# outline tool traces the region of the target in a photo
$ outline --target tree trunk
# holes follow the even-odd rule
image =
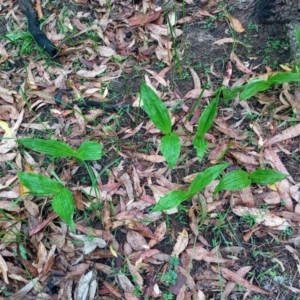
[[[255,7],[255,13],[260,21],[266,23],[286,23],[292,21],[300,21],[300,0],[258,0]]]
[[[37,44],[47,52],[50,56],[54,57],[57,53],[58,52],[54,44],[49,40],[44,32],[40,30],[39,22],[38,18],[32,3],[31,0],[18,0],[18,2],[22,11],[27,18],[28,28],[29,31],[32,35]]]

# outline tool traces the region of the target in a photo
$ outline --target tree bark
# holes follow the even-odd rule
[[[46,34],[42,31],[41,31],[38,18],[35,10],[31,1],[32,0],[18,0],[18,2],[22,11],[27,18],[28,25],[28,29],[29,31],[32,35],[37,44],[47,52],[50,56],[54,57],[58,52],[54,44],[47,38]]]
[[[292,21],[300,21],[300,0],[257,0],[255,8],[255,13],[259,20],[260,21],[266,23],[286,23]]]

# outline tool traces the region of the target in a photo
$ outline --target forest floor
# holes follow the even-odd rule
[[[192,144],[199,118],[219,87],[241,86],[256,77],[265,78],[276,71],[289,72],[295,64],[291,51],[285,24],[264,24],[258,20],[251,1],[186,0],[178,2],[143,1],[138,4],[127,1],[64,0],[60,1],[42,1],[42,29],[60,51],[54,59],[38,47],[27,30],[26,20],[16,1],[0,2],[0,274],[0,299],[20,300],[45,299],[83,300],[92,299],[175,299],[179,300],[228,299],[300,299],[300,257],[299,253],[300,191],[300,129],[300,90],[297,84],[278,85],[243,102],[234,99],[226,102],[220,99],[217,116],[212,127],[205,136],[209,146],[204,159],[200,161]],[[230,163],[224,173],[240,169],[251,172],[259,168],[274,169],[290,176],[274,185],[253,184],[239,191],[224,191],[213,196],[213,190],[219,181],[214,179],[205,189],[170,212],[154,212],[150,209],[162,196],[175,189],[186,190],[196,174],[219,162]],[[158,149],[162,135],[140,106],[139,94],[142,81],[155,89],[168,108],[174,129],[180,137],[182,145],[180,157],[172,171]],[[74,233],[52,210],[50,197],[27,195],[16,173],[24,170],[58,179],[72,191],[76,209],[73,217],[76,229]],[[93,177],[80,162],[70,158],[53,158],[18,145],[14,138],[36,138],[62,141],[76,149],[86,140],[103,143],[103,157],[98,161],[87,162],[96,179],[98,194],[94,192]],[[109,110],[79,104],[83,98],[110,105]],[[56,95],[66,89],[59,103]],[[278,137],[278,142],[268,143],[270,137]]]

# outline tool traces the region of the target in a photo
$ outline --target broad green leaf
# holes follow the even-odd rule
[[[176,134],[172,133],[163,137],[162,136],[161,142],[160,149],[168,164],[171,169],[175,166],[177,162],[180,155],[181,143],[181,142],[179,138]]]
[[[299,48],[300,46],[300,29],[299,28],[295,28],[295,34],[298,45]]]
[[[215,189],[214,193],[216,193],[222,190],[239,190],[244,188],[250,185],[251,184],[251,180],[248,173],[242,170],[237,170],[229,173],[224,176],[220,181],[218,185]]]
[[[175,190],[173,191],[172,191],[167,194],[159,199],[158,203],[154,206],[152,211],[161,211],[171,209],[179,205],[184,201],[188,199],[190,196],[187,192],[180,190]]]
[[[55,213],[65,221],[71,228],[74,233],[75,230],[75,225],[73,219],[74,209],[75,209],[73,196],[70,190],[64,188],[57,194],[53,197],[52,202],[52,207]]]
[[[204,110],[200,117],[197,128],[197,137],[198,137],[202,138],[208,131],[212,125],[217,112],[217,107],[219,99],[219,97],[214,98],[212,101]]]
[[[192,182],[189,187],[188,192],[191,196],[199,192],[204,189],[207,185],[218,177],[221,173],[228,165],[228,163],[224,163],[224,164],[215,165],[208,168],[202,172],[198,174]]]
[[[34,194],[39,195],[45,195],[56,194],[60,192],[64,187],[62,184],[49,178],[48,177],[33,173],[27,172],[18,172],[17,174],[20,181],[20,182]]]
[[[259,92],[267,90],[270,86],[271,84],[267,82],[264,80],[258,79],[254,79],[244,86],[240,94],[239,99],[241,101],[245,100],[253,96]]]
[[[298,73],[286,72],[282,72],[277,74],[276,74],[269,77],[267,81],[270,85],[280,84],[292,82],[300,82],[300,74]]]
[[[193,141],[193,144],[196,150],[199,161],[202,161],[203,158],[207,149],[208,149],[208,144],[206,140],[202,138],[200,138],[196,136]]]
[[[260,184],[272,184],[283,179],[287,177],[288,175],[272,170],[265,170],[259,169],[249,174],[249,178],[254,182]]]
[[[142,102],[143,100],[143,105],[146,112],[149,116],[151,120],[155,125],[158,128],[164,133],[166,134],[170,134],[171,132],[172,126],[170,117],[166,106],[161,100],[158,96],[150,87],[145,84],[147,83],[142,83],[141,88],[140,95]]]
[[[75,157],[76,153],[71,147],[66,144],[62,142],[53,140],[35,139],[19,139],[18,142],[20,144],[35,151],[56,157],[69,157],[67,156]]]
[[[102,155],[102,153],[103,145],[99,143],[91,141],[85,141],[78,149],[76,152],[76,158],[83,160],[97,160],[101,159]]]
[[[3,35],[3,37],[11,41],[11,42],[15,42],[20,39],[28,39],[32,40],[32,35],[28,32],[14,31]]]

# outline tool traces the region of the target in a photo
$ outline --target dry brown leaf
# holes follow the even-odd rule
[[[96,290],[97,290],[96,274],[95,270],[91,270],[86,274],[82,275],[78,282],[78,284],[74,292],[74,300],[84,300],[95,299]]]
[[[153,32],[155,34],[165,36],[169,36],[170,34],[170,30],[168,25],[158,25],[150,23],[146,25],[146,28]],[[173,33],[175,37],[180,37],[178,36],[182,35],[182,30],[175,28],[173,32]]]
[[[219,142],[216,146],[216,148],[211,151],[209,155],[209,159],[212,164],[216,164],[221,158],[222,160],[223,154],[224,152],[228,150],[231,144],[231,142],[227,139],[223,139],[223,140]]]
[[[233,128],[229,128],[228,124],[223,120],[219,118],[216,118],[214,121],[216,125],[215,128],[216,128],[223,133],[232,138],[238,141],[247,139],[248,137],[248,135],[244,133],[242,134],[238,134],[240,133],[236,130],[235,132]]]
[[[239,20],[235,18],[228,14],[226,16],[228,19],[232,28],[237,32],[240,33],[244,32],[245,30]]]
[[[129,177],[128,173],[124,172],[118,179],[119,182],[125,187],[128,199],[129,199],[129,202],[126,204],[128,205],[132,202],[134,201],[134,195],[132,183],[130,176]]]
[[[179,254],[183,252],[188,244],[188,239],[189,241],[188,235],[188,231],[187,233],[186,229],[183,229],[183,231],[178,233],[178,236],[175,245],[174,244],[173,250],[171,256],[179,256]]]
[[[140,300],[140,298],[133,293],[126,293],[125,291],[124,295],[126,300]]]
[[[149,69],[144,69],[153,76],[155,80],[157,80],[159,84],[160,84],[166,87],[168,85],[165,79],[160,75],[156,73],[156,72]]]
[[[275,183],[276,188],[280,196],[281,200],[285,201],[284,202],[284,206],[287,210],[292,211],[293,211],[293,202],[290,193],[290,187],[291,185],[287,179],[284,179],[279,182]]]
[[[240,152],[234,151],[230,151],[231,155],[237,159],[241,164],[249,164],[257,166],[260,165],[257,157],[252,155],[248,153],[247,154]]]
[[[15,95],[18,93],[14,91],[12,91],[10,90],[0,86],[0,97],[5,101],[12,104],[14,103],[14,99],[13,95]],[[1,105],[1,108],[5,106]],[[1,55],[0,58],[1,60]]]
[[[255,207],[255,201],[250,187],[246,187],[239,191],[239,194],[241,198],[243,203],[248,207]]]
[[[278,154],[270,147],[264,150],[264,153],[267,160],[272,163],[272,164],[276,169],[276,170],[285,174],[289,175],[287,178],[293,183],[295,184],[295,180],[293,179],[284,165],[281,160]]]
[[[222,275],[225,279],[229,280],[246,288],[261,294],[269,295],[271,293],[269,293],[258,287],[254,285],[246,280],[241,276],[240,276],[235,272],[223,267],[220,268],[216,267],[212,267],[214,271],[219,273],[219,269],[220,270]]]
[[[143,159],[150,162],[154,163],[158,163],[165,162],[165,158],[163,156],[159,155],[149,155],[142,153],[134,153],[133,156],[138,158]]]
[[[115,50],[109,47],[105,46],[100,46],[96,49],[98,49],[99,53],[102,57],[111,57],[115,55],[116,55],[116,54]]]
[[[118,274],[116,277],[119,283],[119,284],[123,290],[124,292],[131,293],[133,292],[135,287],[134,286],[131,281],[130,281],[126,275],[122,274]]]
[[[4,63],[8,58],[9,57],[7,52],[5,48],[1,42],[0,44],[0,64]],[[0,91],[0,97],[1,95],[1,89]]]
[[[184,95],[183,99],[189,99],[187,98],[197,99],[200,95],[202,93],[202,89],[198,89],[196,88],[191,90],[185,95]],[[203,98],[205,98],[213,96],[214,92],[211,90],[204,90],[202,97]]]
[[[205,16],[213,18],[215,18],[215,16],[211,14],[206,10],[201,9],[197,11],[196,16]]]
[[[203,260],[210,263],[212,262],[219,263],[225,263],[229,261],[210,252],[201,246],[200,245],[192,248],[186,249],[186,252],[195,260]]]
[[[120,139],[127,139],[132,136],[139,132],[144,124],[144,122],[141,123],[133,129],[130,128],[125,130],[124,133],[126,134]]]
[[[35,8],[37,12],[38,18],[41,19],[43,18],[43,14],[42,11],[40,0],[36,0],[36,4]]]
[[[144,281],[143,278],[140,274],[139,271],[136,266],[132,265],[129,260],[130,259],[126,259],[127,265],[129,269],[129,271],[132,277],[135,278],[135,283],[137,283],[141,289],[144,285]]]
[[[212,43],[214,46],[214,44],[218,45],[222,45],[228,43],[232,43],[236,42],[235,39],[231,38],[224,38],[220,39]]]
[[[151,248],[158,243],[164,239],[166,232],[166,222],[162,222],[156,229],[154,233],[154,239],[151,239],[148,244],[149,247]]]
[[[7,278],[8,273],[7,275],[8,271],[8,267],[5,260],[4,259],[0,253],[0,270],[3,278],[6,284],[9,284],[8,277]]]
[[[81,247],[84,254],[89,254],[95,250],[97,248],[95,247],[103,248],[107,246],[107,243],[102,239],[98,237],[95,237],[91,238],[90,236],[82,235],[76,235],[72,233],[69,233],[69,235],[75,239],[80,241],[83,243],[82,247]]]
[[[149,11],[148,13],[141,15],[136,16],[128,20],[129,26],[145,25],[146,24],[156,20],[159,18],[162,12],[163,11],[159,10],[157,11]]]
[[[285,140],[294,138],[300,135],[300,124],[296,124],[296,125],[290,127],[282,131],[281,133],[274,136],[265,142],[264,146],[266,147]]]
[[[37,255],[38,259],[37,268],[39,270],[43,267],[46,262],[47,256],[47,251],[45,245],[41,242],[39,242],[38,245],[38,250]]]
[[[189,16],[188,16],[178,19],[177,24],[181,24],[190,23],[193,19],[193,17]],[[185,2],[187,2],[186,0]]]
[[[170,65],[172,60],[172,56],[170,50],[166,49],[161,46],[157,46],[155,50],[155,53],[158,60],[162,61],[168,65]]]
[[[31,196],[25,196],[27,197],[23,197],[23,201],[25,208],[29,213],[31,216],[38,217],[39,213],[39,208],[37,204],[32,201],[33,199],[33,197]]]
[[[15,204],[11,201],[4,200],[0,200],[0,209],[2,209],[8,211],[16,212],[20,212],[21,208],[17,205]]]
[[[267,203],[271,205],[279,204],[281,201],[281,200],[280,196],[278,192],[272,191],[274,192],[269,192],[263,200]]]
[[[107,67],[106,65],[102,65],[95,67],[92,71],[84,70],[80,70],[76,72],[77,75],[84,78],[93,78],[101,74],[106,71]]]
[[[193,68],[189,67],[189,69],[191,73],[194,83],[194,89],[199,89],[200,91],[201,87],[201,83],[200,79],[198,75]]]
[[[102,281],[102,283],[108,290],[111,294],[118,298],[122,298],[122,294],[112,285],[105,281]]]
[[[142,235],[135,231],[131,230],[129,230],[126,236],[126,239],[129,245],[136,251],[146,249],[148,248],[147,243],[145,239]]]
[[[265,209],[253,208],[244,207],[240,206],[232,207],[232,211],[239,216],[243,216],[248,215],[253,216],[255,219],[255,223],[258,224],[263,224],[268,227],[274,227],[279,230],[284,230],[289,225],[286,219],[278,216]]]
[[[143,251],[139,256],[139,261],[141,261],[145,259],[153,257],[161,253],[160,252],[160,251],[156,249],[150,249]]]
[[[107,199],[105,199],[104,202],[104,206],[102,212],[102,220],[104,225],[104,229],[107,230],[109,230],[112,226],[112,224],[110,212],[110,207]]]
[[[247,243],[248,243],[253,234],[254,233],[260,230],[261,228],[261,226],[257,226],[259,227],[255,227],[251,229],[243,235],[243,240]]]
[[[206,297],[204,293],[200,290],[198,290],[197,293],[196,299],[199,300],[206,300]]]
[[[39,275],[39,276],[33,279],[27,284],[25,286],[9,297],[4,299],[8,300],[21,300],[25,299],[25,296],[31,291],[33,287],[37,285],[37,283],[42,275]]]
[[[139,222],[135,222],[131,224],[128,227],[133,230],[138,231],[143,236],[147,238],[154,238],[154,235],[152,231],[146,224]]]
[[[237,68],[242,72],[246,74],[249,74],[254,75],[255,73],[245,66],[234,52],[232,51],[230,55],[230,57],[231,61],[235,63]]]
[[[37,226],[30,231],[29,236],[33,236],[32,235],[37,233],[50,223],[50,222],[56,218],[57,218],[57,215],[55,213],[51,213],[47,218],[46,220],[45,220]]]
[[[290,187],[290,194],[295,201],[300,202],[300,183],[298,183]]]
[[[43,275],[47,275],[50,271],[51,270],[54,263],[55,258],[56,256],[55,252],[56,250],[56,246],[54,245],[53,244],[49,252],[48,253],[45,264],[43,267],[42,272]]]

